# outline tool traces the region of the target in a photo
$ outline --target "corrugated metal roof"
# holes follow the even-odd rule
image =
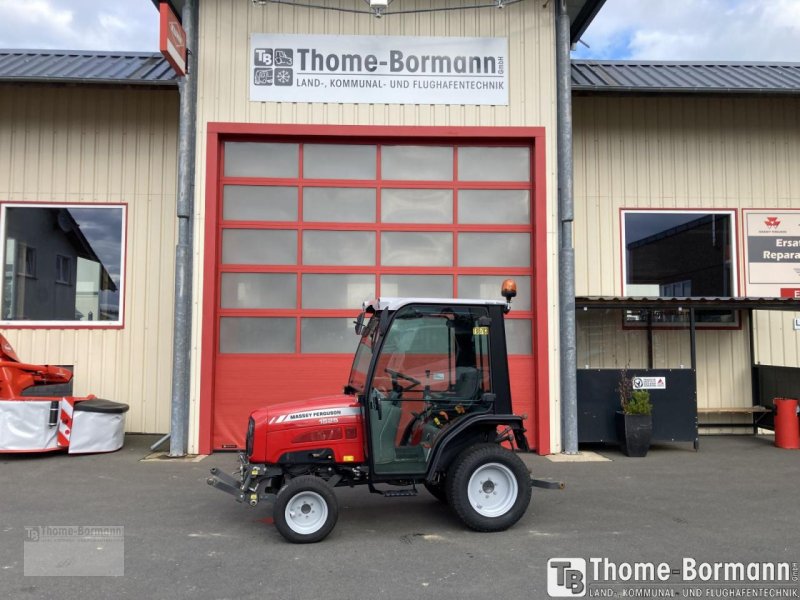
[[[574,91],[609,92],[622,92],[727,93],[800,94],[800,63],[727,63],[705,62],[651,62],[572,60],[572,86]]]
[[[738,297],[613,297],[586,296],[584,297],[576,297],[576,308],[659,308],[663,309],[692,308],[756,309],[769,310],[800,310],[800,301],[792,298]]]
[[[0,50],[0,81],[27,82],[46,82],[119,84],[136,85],[176,85],[176,75],[170,66],[160,53],[115,52],[64,51],[57,50]]]
[[[727,93],[800,94],[800,63],[755,64],[751,63],[661,62],[596,61],[572,60],[572,86],[575,91],[596,92]],[[142,85],[176,85],[176,76],[166,60],[159,53],[66,51],[54,50],[0,50],[0,81],[29,82],[61,82]]]

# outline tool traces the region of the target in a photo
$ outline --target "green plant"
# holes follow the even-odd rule
[[[619,395],[621,409],[625,414],[648,415],[652,414],[652,404],[650,400],[650,393],[646,390],[634,390],[633,385],[632,378],[628,376],[627,368],[621,369],[619,382],[617,388]]]
[[[646,390],[637,390],[633,391],[629,400],[623,407],[623,411],[627,414],[644,415],[650,415],[652,411],[652,404],[650,400],[650,393]]]

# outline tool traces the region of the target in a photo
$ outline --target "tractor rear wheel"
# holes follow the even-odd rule
[[[322,540],[329,534],[335,525],[338,517],[338,503],[334,492],[326,482],[318,477],[306,475],[291,479],[278,493],[274,506],[273,516],[276,527],[283,537],[292,543],[314,543]]]
[[[516,523],[526,511],[531,499],[531,486],[530,473],[521,459],[513,452],[492,443],[467,448],[455,460],[451,466],[446,481],[448,502],[458,517],[470,528],[479,531],[502,531]]]

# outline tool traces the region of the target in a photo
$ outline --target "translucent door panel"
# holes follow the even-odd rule
[[[433,232],[384,232],[381,237],[381,264],[387,266],[452,266],[452,237],[451,233]]]

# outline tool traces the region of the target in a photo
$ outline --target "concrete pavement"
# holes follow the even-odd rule
[[[703,437],[699,453],[686,443],[655,447],[645,459],[626,458],[613,449],[595,448],[611,462],[554,462],[538,456],[524,456],[535,476],[565,480],[564,491],[534,490],[534,500],[525,517],[507,533],[481,534],[466,530],[447,508],[422,490],[415,498],[386,498],[369,494],[366,488],[336,489],[340,504],[339,524],[324,542],[313,545],[290,545],[277,533],[264,507],[250,509],[204,483],[212,465],[231,471],[237,463],[234,454],[217,454],[196,462],[141,462],[156,437],[131,435],[121,451],[108,455],[0,456],[0,589],[4,598],[263,598],[299,599],[422,598],[547,598],[547,561],[556,557],[606,557],[613,561],[664,561],[678,567],[685,556],[702,561],[800,561],[800,452],[775,449],[769,437]],[[124,526],[124,577],[24,577],[25,526]],[[609,593],[620,595],[626,586],[603,586]]]

